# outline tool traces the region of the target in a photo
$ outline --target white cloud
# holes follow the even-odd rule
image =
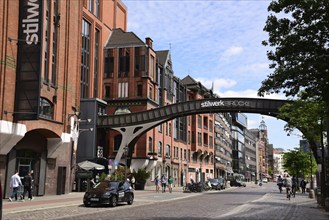
[[[228,60],[233,57],[239,55],[243,52],[243,48],[241,47],[235,46],[233,46],[225,50],[221,58],[221,60]]]

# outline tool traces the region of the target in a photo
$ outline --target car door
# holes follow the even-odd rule
[[[118,200],[119,202],[123,202],[126,201],[125,196],[125,189],[124,182],[120,182],[118,186]]]

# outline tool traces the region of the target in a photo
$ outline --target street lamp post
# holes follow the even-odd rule
[[[126,182],[127,179],[127,163],[128,151],[129,149],[126,145],[124,149],[125,155],[125,167],[124,176]]]
[[[200,182],[202,182],[202,160],[200,156],[200,171],[199,169],[200,177]]]

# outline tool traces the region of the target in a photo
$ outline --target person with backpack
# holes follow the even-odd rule
[[[167,183],[167,177],[164,175],[163,174],[161,178],[162,192],[164,193],[166,191]]]
[[[172,176],[169,176],[168,182],[169,192],[172,193],[173,184],[174,180],[173,180]]]

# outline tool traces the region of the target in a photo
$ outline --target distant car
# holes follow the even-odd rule
[[[125,181],[111,181],[107,180],[99,183],[94,187],[86,192],[83,199],[83,202],[86,207],[88,207],[92,205],[110,205],[111,207],[115,207],[118,203],[125,202],[129,205],[133,204],[134,198],[134,191],[129,182]]]
[[[211,188],[216,190],[220,190],[221,188],[221,187],[220,183],[218,179],[211,178],[209,179],[208,180],[211,185]]]
[[[225,182],[224,178],[217,178],[218,181],[220,186],[220,189],[225,189],[226,188],[225,183]]]
[[[268,179],[267,178],[263,178],[262,181],[264,183],[268,183]]]
[[[241,187],[243,187],[241,186],[246,187],[246,183],[240,180],[236,179],[235,180],[231,180],[230,182],[230,186],[233,187],[234,186]]]

